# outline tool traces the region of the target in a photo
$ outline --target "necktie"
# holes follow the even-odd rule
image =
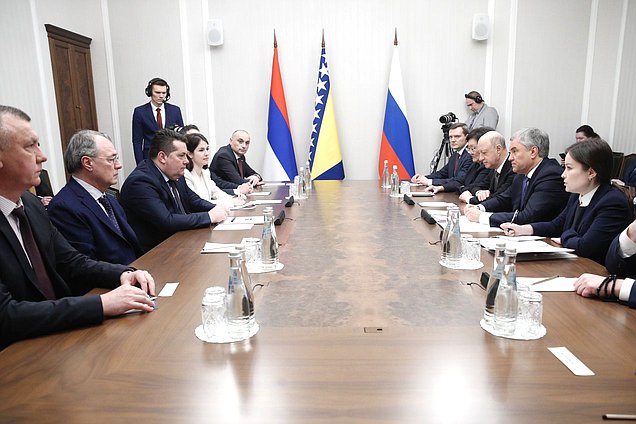
[[[457,174],[458,169],[459,165],[460,158],[459,154],[455,153],[455,157],[454,172],[453,176],[456,176]]]
[[[529,178],[526,176],[525,176],[522,183],[522,188],[521,195],[520,204],[524,204],[524,202],[528,185],[529,183]]]
[[[103,197],[98,198],[98,201],[104,208],[108,217],[113,223],[119,233],[121,234],[121,230],[119,226],[118,222],[114,214],[114,212],[112,206],[109,201],[105,195],[101,196]]]
[[[497,171],[495,171],[494,176],[494,189],[496,190],[498,186],[500,175]]]
[[[161,129],[163,128],[163,124],[161,112],[161,108],[157,108],[156,110],[157,114],[157,117],[156,117],[158,128]]]
[[[20,231],[26,252],[30,260],[37,279],[37,283],[47,299],[52,300],[56,299],[55,291],[47,273],[41,254],[33,236],[32,230],[25,214],[23,206],[20,206],[12,211],[13,215],[18,218],[20,229]]]
[[[170,180],[169,179],[168,183],[170,186],[175,202],[177,209],[181,214],[185,214],[185,211],[176,185],[176,181]]]
[[[244,159],[242,156],[237,159],[238,163],[238,166],[241,178],[244,178]]]
[[[579,206],[575,212],[573,223],[571,227],[572,228],[576,228],[578,225],[585,211],[585,208],[587,208],[583,206]]]

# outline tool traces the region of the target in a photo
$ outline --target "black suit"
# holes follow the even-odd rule
[[[443,185],[451,181],[457,181],[462,185],[467,172],[472,163],[472,158],[468,151],[465,148],[460,157],[457,152],[453,152],[450,157],[448,163],[443,168],[436,172],[427,175],[426,178],[432,179],[432,185]]]
[[[460,181],[452,180],[443,185],[445,193],[455,191],[461,194],[466,191],[470,191],[474,195],[478,190],[487,189],[488,178],[492,170],[486,168],[481,164],[477,162],[472,162],[464,177],[463,185]]]
[[[211,176],[214,175],[224,182],[230,183],[233,187],[219,185],[218,180],[214,180],[220,188],[236,188],[241,184],[246,182],[245,178],[256,174],[260,180],[260,175],[249,166],[243,157],[243,176],[242,178],[239,168],[238,161],[230,145],[229,144],[221,147],[215,154],[210,165]]]
[[[147,159],[141,162],[126,179],[122,187],[119,200],[125,211],[129,223],[137,235],[140,245],[146,252],[178,231],[210,226],[211,222],[208,212],[215,205],[197,196],[187,185],[184,178],[179,178],[176,183],[185,214],[179,212],[169,185],[165,180],[161,172],[151,160]]]
[[[619,235],[615,237],[611,244],[606,256],[605,263],[607,269],[611,274],[616,274],[618,278],[636,278],[636,255],[625,258],[621,258],[620,251]],[[632,285],[628,301],[628,305],[633,308],[636,308],[636,283]]]
[[[99,324],[104,318],[100,296],[79,296],[96,287],[113,288],[120,286],[119,276],[129,267],[95,261],[76,251],[61,235],[48,219],[46,212],[38,198],[27,192],[21,196],[26,215],[31,226],[46,269],[58,300],[48,300],[38,285],[35,274],[20,243],[4,214],[0,214],[0,348],[4,348],[14,341],[78,327]]]
[[[500,173],[499,177],[495,178],[496,171],[493,171],[489,176],[487,183],[487,188],[490,192],[489,197],[483,200],[485,201],[503,192],[508,189],[512,183],[514,178],[516,174],[512,170],[512,165],[510,161],[506,159]],[[470,200],[470,204],[480,204],[479,200],[475,197]]]
[[[567,206],[556,218],[549,222],[531,223],[534,234],[549,237],[561,237],[561,246],[574,249],[577,255],[590,258],[603,265],[610,242],[632,221],[629,203],[625,195],[618,188],[613,188],[608,184],[599,186],[577,223],[574,222],[576,212],[579,207],[579,194],[571,194]]]
[[[485,210],[493,213],[490,218],[490,226],[497,227],[506,222],[510,222],[514,215],[514,211],[518,211],[514,223],[522,225],[531,223],[551,220],[561,213],[567,202],[569,195],[565,190],[561,176],[563,169],[555,159],[544,158],[535,170],[530,180],[524,197],[521,196],[523,181],[526,176],[518,173],[514,178],[512,184],[503,192],[481,203]]]

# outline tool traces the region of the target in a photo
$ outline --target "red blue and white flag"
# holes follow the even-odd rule
[[[284,181],[292,181],[298,173],[286,104],[285,97],[279,65],[276,36],[274,33],[274,49],[270,91],[268,119],[268,129],[267,136],[268,142],[266,146],[262,177],[267,180]]]
[[[407,114],[404,93],[397,43],[397,34],[395,35],[394,48],[389,79],[388,90],[379,158],[378,169],[380,178],[382,178],[384,160],[388,160],[390,170],[395,165],[397,165],[400,179],[410,179],[415,173],[410,131]]]

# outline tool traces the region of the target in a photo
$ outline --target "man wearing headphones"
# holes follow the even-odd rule
[[[490,127],[496,129],[498,123],[499,117],[496,109],[487,105],[478,91],[471,91],[464,95],[466,102],[466,106],[473,112],[470,114],[465,122],[469,131],[476,128],[485,127]]]
[[[169,127],[176,124],[180,126],[184,126],[180,108],[177,106],[166,103],[170,97],[170,88],[166,81],[161,78],[154,78],[149,81],[144,93],[150,98],[150,102],[137,107],[134,110],[132,121],[132,140],[135,159],[137,164],[147,158],[155,132],[161,129]]]

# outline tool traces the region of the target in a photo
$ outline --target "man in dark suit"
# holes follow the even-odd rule
[[[250,145],[250,136],[245,130],[235,130],[230,138],[229,144],[220,148],[215,154],[211,162],[210,167],[211,175],[217,177],[220,181],[214,180],[220,188],[230,188],[234,189],[248,181],[253,187],[262,182],[261,176],[247,164],[245,157]]]
[[[464,212],[469,221],[484,223],[493,227],[498,227],[505,222],[513,222],[517,224],[524,224],[535,222],[549,221],[556,217],[562,211],[566,204],[569,196],[565,190],[561,176],[563,169],[556,160],[548,158],[549,150],[549,135],[538,128],[528,128],[517,132],[512,136],[510,146],[510,158],[513,172],[517,173],[512,183],[506,190],[477,205],[467,205]]]
[[[575,283],[575,289],[577,293],[585,297],[612,297],[620,301],[625,303],[631,307],[636,309],[636,285],[634,280],[636,277],[636,221],[634,221],[620,234],[614,239],[607,253],[605,263],[608,271],[616,276],[615,283],[609,283],[607,289],[598,290],[605,277],[592,274],[582,274]]]
[[[466,203],[477,204],[506,190],[511,185],[515,175],[512,169],[511,163],[508,159],[508,155],[505,138],[499,133],[495,131],[491,131],[481,137],[477,147],[479,158],[483,165],[491,171],[485,187],[478,190],[473,193],[463,193],[459,198]]]
[[[472,163],[472,159],[470,154],[465,148],[467,141],[468,127],[462,123],[455,123],[450,126],[449,131],[450,146],[453,150],[448,163],[440,170],[425,176],[418,174],[412,177],[412,182],[428,186],[437,186],[444,185],[452,181],[456,181],[463,185],[465,176]]]
[[[452,179],[441,185],[435,185],[427,187],[425,191],[434,193],[443,192],[448,192],[469,193],[471,196],[476,191],[487,187],[489,175],[492,171],[484,167],[479,160],[479,153],[477,148],[478,142],[481,137],[493,129],[488,127],[481,127],[470,131],[466,137],[467,141],[466,146],[466,151],[470,154],[472,162],[465,175],[463,181]]]
[[[137,165],[143,160],[148,158],[148,153],[152,144],[155,132],[163,128],[167,128],[176,124],[182,127],[184,125],[180,109],[178,106],[166,103],[170,97],[170,88],[166,81],[160,78],[153,78],[148,84],[145,90],[145,94],[150,98],[150,102],[137,107],[134,109],[132,121],[132,140],[135,159]]]
[[[183,176],[189,160],[185,136],[167,128],[157,132],[149,153],[150,158],[141,162],[125,181],[121,189],[120,200],[130,224],[135,231],[143,250],[149,250],[178,231],[204,227],[225,220],[228,212],[223,205],[215,205],[197,196],[187,185]]]
[[[119,171],[122,167],[117,152],[108,136],[92,130],[81,130],[72,136],[64,156],[65,167],[71,178],[49,205],[48,211],[50,219],[72,246],[91,258],[113,263],[129,264],[142,254],[136,235],[128,223],[123,209],[115,197],[105,192],[109,187],[117,183]]]
[[[38,137],[31,125],[29,116],[16,108],[0,105],[0,349],[14,341],[83,326],[100,324],[106,317],[119,315],[132,308],[149,312],[153,310],[153,304],[147,293],[154,295],[154,281],[146,271],[135,270],[126,266],[92,260],[74,249],[51,223],[40,201],[26,189],[39,184],[42,165],[47,159],[40,149]],[[92,296],[80,296],[95,287],[113,288],[105,294]]]

